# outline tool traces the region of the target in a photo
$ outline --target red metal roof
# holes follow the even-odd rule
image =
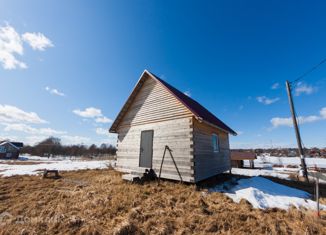
[[[219,119],[213,114],[196,101],[163,80],[154,74],[146,70],[145,70],[130,96],[115,120],[110,129],[110,132],[115,132],[117,126],[123,114],[123,111],[126,111],[133,98],[135,97],[135,93],[139,91],[144,79],[144,75],[148,75],[152,78],[156,80],[160,83],[173,95],[184,105],[198,118],[219,128],[233,135],[237,135],[237,133],[229,127],[223,122]]]
[[[152,73],[148,72],[152,75],[162,84],[180,101],[191,111],[192,111],[194,115],[201,118],[205,121],[214,125],[234,135],[237,135],[237,133],[229,127],[223,122],[219,119],[213,114],[200,104],[196,101],[182,92],[177,89],[166,82]]]

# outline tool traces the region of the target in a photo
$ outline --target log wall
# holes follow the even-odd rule
[[[195,182],[205,179],[223,172],[230,170],[231,166],[230,157],[229,138],[227,133],[219,129],[212,126],[198,121],[194,119],[193,131],[194,135],[194,166]],[[212,134],[217,134],[219,137],[220,152],[213,152],[212,140]]]
[[[129,172],[133,171],[144,172],[139,166],[141,131],[150,130],[154,130],[153,145],[153,169],[158,174],[164,150],[166,144],[172,149],[178,167],[184,181],[194,182],[193,169],[193,164],[192,113],[164,87],[158,82],[153,79],[146,79],[146,80],[132,102],[127,111],[122,118],[117,129],[118,135],[117,169],[124,172]],[[180,180],[169,153],[167,151],[162,172],[162,178],[175,179]]]

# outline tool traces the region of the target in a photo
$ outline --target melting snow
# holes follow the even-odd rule
[[[270,167],[271,168],[274,164],[288,166],[298,166],[299,168],[300,162],[300,158],[298,157],[282,157],[270,156],[260,155],[262,156],[258,156],[256,160],[254,160],[255,167],[261,167],[266,168]],[[317,166],[319,168],[326,168],[326,158],[318,158],[306,157],[305,159],[307,167],[313,167]],[[249,167],[249,161],[244,161],[245,165]]]
[[[283,185],[274,182],[265,178],[261,177],[254,177],[246,179],[241,179],[237,181],[233,180],[220,185],[218,185],[210,189],[211,192],[223,192],[228,196],[234,200],[232,201],[238,202],[242,199],[245,199],[252,204],[254,208],[265,209],[270,208],[274,208],[287,209],[292,206],[299,208],[303,207],[308,209],[315,210],[316,208],[316,202],[310,200],[310,194],[301,190],[296,189]],[[326,210],[326,205],[320,205],[320,210]]]
[[[288,174],[286,174],[283,170],[283,169],[279,171],[279,172],[274,169],[275,170],[263,169],[255,169],[237,168],[232,168],[231,173],[232,171],[232,174],[242,175],[251,176],[261,176],[259,175],[266,176],[270,176],[279,178],[284,179],[290,179]]]
[[[34,175],[38,174],[40,170],[46,169],[51,170],[68,171],[86,169],[103,169],[108,167],[112,162],[108,160],[99,160],[101,161],[93,160],[86,161],[80,160],[71,160],[68,158],[49,158],[30,156],[24,156],[20,158],[19,157],[18,162],[30,162],[31,164],[22,165],[16,164],[6,164],[6,162],[11,163],[18,161],[8,160],[2,161],[0,164],[0,175],[6,177],[16,175]]]

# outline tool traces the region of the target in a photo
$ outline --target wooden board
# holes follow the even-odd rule
[[[230,158],[229,139],[228,134],[220,129],[211,126],[200,122],[194,119],[194,125],[193,129],[194,137],[194,173],[196,182],[213,176],[226,171],[230,170],[231,166]],[[212,140],[212,134],[216,134],[219,136],[220,152],[213,152]]]
[[[119,127],[117,159],[117,166],[119,170],[124,172],[139,171],[144,171],[144,169],[139,167],[140,143],[141,131],[148,130],[153,130],[154,137],[153,138],[153,159],[152,163],[154,171],[158,174],[165,146],[166,144],[172,149],[172,153],[174,157],[180,172],[184,181],[190,182],[194,182],[193,155],[192,126],[192,118],[182,118],[180,119],[171,120],[148,124],[125,127]],[[178,173],[168,152],[167,151],[162,170],[162,178],[165,178],[177,180],[179,179]]]

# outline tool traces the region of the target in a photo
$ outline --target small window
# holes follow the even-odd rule
[[[218,152],[220,151],[219,142],[219,136],[216,134],[212,134],[212,142],[213,150],[214,152]]]

